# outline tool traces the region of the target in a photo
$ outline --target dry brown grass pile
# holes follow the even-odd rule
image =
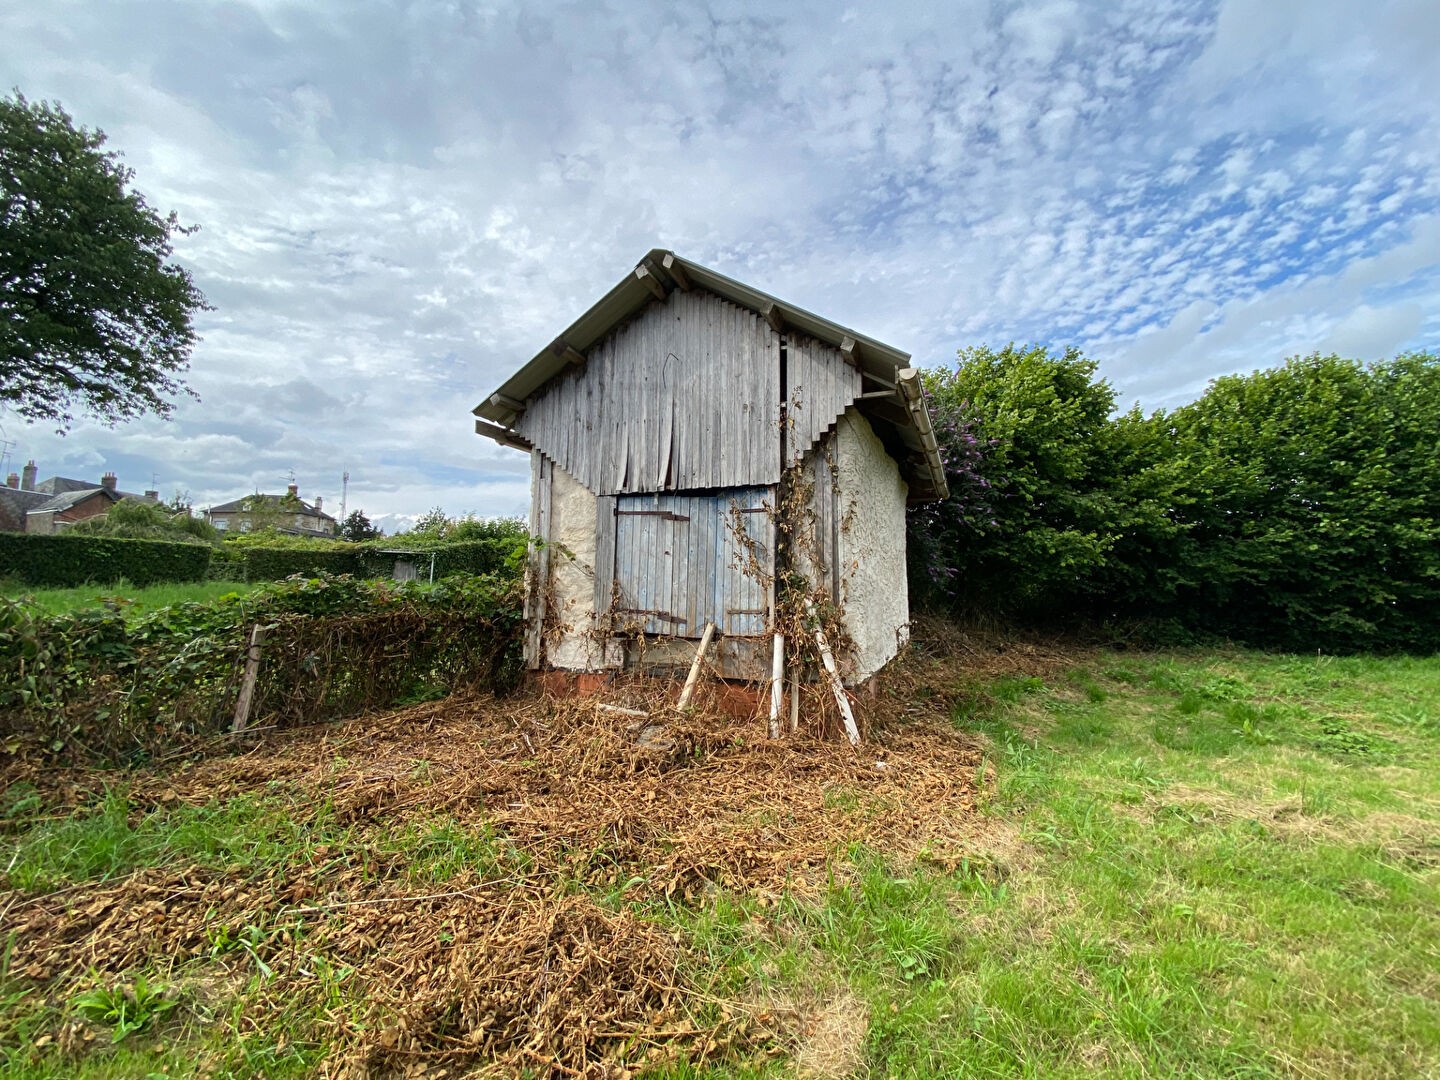
[[[533,1070],[539,1075],[619,1076],[660,1056],[701,1061],[734,1047],[762,1048],[773,1035],[740,1008],[722,1022],[698,1006],[685,944],[620,900],[694,900],[714,889],[736,890],[767,900],[822,884],[852,843],[870,844],[893,858],[958,859],[976,840],[975,801],[986,781],[980,751],[936,716],[904,715],[884,695],[871,706],[870,740],[859,748],[797,736],[770,742],[761,721],[737,722],[702,710],[684,720],[661,711],[665,689],[639,683],[613,689],[606,701],[654,710],[661,726],[637,744],[637,719],[577,699],[458,697],[347,723],[262,734],[248,750],[127,775],[133,814],[254,794],[285,800],[292,820],[323,814],[324,827],[348,837],[341,850],[321,848],[261,873],[202,866],[147,868],[117,881],[85,883],[44,897],[0,891],[0,908],[16,935],[11,968],[27,981],[62,996],[89,980],[167,962],[181,978],[191,960],[274,973],[265,985],[277,1011],[302,987],[322,1001],[335,972],[347,970],[335,1005],[317,1021],[317,1035],[335,1048],[330,1072],[401,1074],[407,1068]],[[499,865],[466,869],[438,885],[413,880],[401,857],[366,848],[366,838],[438,821],[493,832],[507,854]],[[86,803],[115,773],[24,770],[50,802]]]

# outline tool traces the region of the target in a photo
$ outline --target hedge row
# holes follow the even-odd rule
[[[413,562],[419,579],[428,580],[433,555],[435,579],[458,574],[489,574],[512,576],[518,572],[517,543],[508,539],[485,539],[445,544],[401,554],[366,545],[337,544],[333,547],[310,546],[304,547],[277,546],[246,547],[243,552],[245,580],[253,582],[279,580],[297,574],[312,576],[322,573],[351,575],[370,578],[391,577],[396,562],[402,560]]]
[[[294,575],[313,576],[324,573],[339,575],[368,576],[360,564],[358,551],[348,548],[317,548],[255,547],[244,550],[243,568],[244,580],[251,582],[277,581]]]
[[[0,742],[66,758],[133,759],[227,729],[232,721],[248,639],[255,625],[267,628],[250,721],[255,726],[307,724],[430,697],[465,685],[504,690],[518,677],[521,616],[518,587],[512,581],[457,574],[433,585],[328,577],[292,579],[207,604],[188,603],[158,610],[129,623],[117,609],[86,609],[54,616],[27,602],[0,599]]]
[[[183,582],[203,580],[207,575],[212,549],[204,544],[87,535],[0,533],[0,577],[14,578],[27,585],[39,587],[68,588],[93,584],[111,584],[123,578],[140,587],[161,582]]]
[[[428,580],[433,554],[436,580],[456,574],[493,574],[511,578],[518,573],[523,549],[515,540],[495,538],[442,544],[408,554],[387,553],[378,547],[338,543],[333,546],[262,546],[239,548],[225,545],[217,549],[203,544],[64,533],[53,535],[0,533],[0,577],[10,577],[34,587],[70,588],[93,584],[108,585],[124,579],[140,587],[160,582],[187,582],[210,578],[256,582],[278,581],[292,576],[343,575],[372,578],[391,576],[396,561],[407,558],[415,564],[418,577]]]

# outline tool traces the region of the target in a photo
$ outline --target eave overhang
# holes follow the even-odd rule
[[[674,289],[706,291],[765,318],[778,332],[793,330],[834,346],[882,392],[879,398],[866,396],[856,403],[873,423],[888,429],[888,443],[904,445],[905,453],[899,462],[913,502],[944,498],[948,491],[916,370],[908,366],[911,355],[662,249],[653,249],[625,277],[471,412],[478,418],[475,432],[508,446],[529,450],[530,444],[511,429],[531,397],[559,374],[585,363],[587,350],[654,300],[661,299]]]

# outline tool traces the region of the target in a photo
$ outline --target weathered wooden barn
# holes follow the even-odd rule
[[[477,433],[530,453],[532,472],[531,532],[537,538],[527,585],[527,663],[532,667],[587,672],[688,663],[709,622],[717,628],[710,661],[728,678],[769,679],[772,668],[771,641],[788,605],[828,624],[845,683],[862,683],[894,656],[909,634],[905,544],[905,503],[945,496],[945,480],[918,379],[907,354],[663,250],[653,250],[600,300],[475,409]]]

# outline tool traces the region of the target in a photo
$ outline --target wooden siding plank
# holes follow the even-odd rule
[[[596,553],[594,570],[595,586],[594,607],[597,623],[603,626],[607,621],[605,617],[612,605],[616,565],[616,535],[615,496],[599,496],[596,503]]]
[[[787,466],[802,461],[805,454],[826,433],[861,392],[861,373],[845,362],[838,349],[803,335],[793,335],[788,344],[792,376],[790,388],[792,400],[799,392],[801,407],[794,412],[793,437],[790,444]]]

